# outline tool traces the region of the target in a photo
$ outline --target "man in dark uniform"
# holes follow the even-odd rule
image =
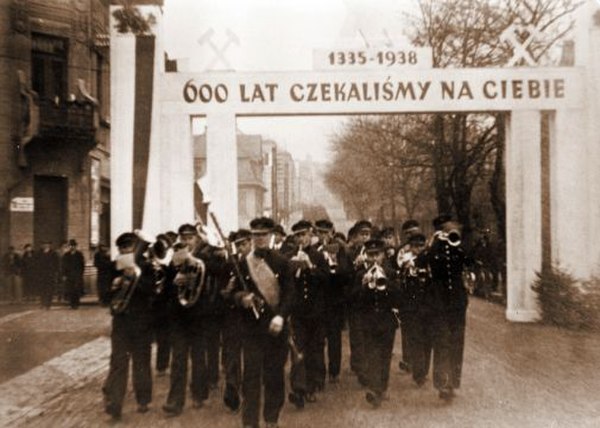
[[[454,389],[460,388],[464,346],[465,318],[468,301],[467,293],[464,287],[462,276],[465,259],[461,241],[460,226],[452,220],[450,215],[445,214],[437,217],[434,221],[434,226],[437,231],[431,243],[428,253],[428,260],[432,278],[432,283],[427,299],[432,315],[434,366],[434,386],[439,392],[439,397],[444,400],[451,400],[454,395]]]
[[[109,372],[102,390],[104,395],[105,411],[115,419],[121,418],[123,400],[126,393],[130,358],[132,362],[132,374],[135,397],[138,404],[137,412],[146,413],[152,398],[151,354],[151,302],[155,292],[155,274],[151,263],[143,255],[150,243],[138,239],[136,235],[128,232],[120,235],[116,241],[119,253],[114,266],[114,279],[110,290],[112,322],[111,341],[111,351]]]
[[[58,278],[60,271],[60,258],[57,252],[53,250],[51,242],[47,241],[42,244],[42,248],[37,254],[35,258],[36,279],[41,299],[41,306],[46,309],[49,309],[51,305],[53,296],[58,283]]]
[[[396,259],[396,265],[398,268],[405,263],[405,258],[410,251],[410,244],[409,242],[412,236],[420,233],[420,225],[416,220],[410,219],[404,222],[401,227],[401,234],[402,241],[398,249]],[[410,373],[411,369],[410,357],[411,353],[408,337],[415,333],[408,331],[409,326],[415,325],[409,320],[405,321],[406,313],[404,304],[399,308],[400,312],[401,324],[402,358],[399,363],[399,367],[403,372]],[[402,302],[407,302],[407,299],[402,299]]]
[[[196,227],[190,224],[184,224],[178,229],[180,244],[175,244],[172,264],[177,272],[171,287],[167,289],[171,331],[172,357],[170,380],[170,389],[163,410],[172,417],[182,413],[185,402],[187,378],[188,357],[191,358],[192,377],[190,386],[194,408],[200,408],[209,395],[208,351],[207,344],[216,295],[219,291],[218,281],[225,263],[224,251],[212,246],[201,238]],[[182,294],[186,289],[191,291],[189,295]]]
[[[280,412],[285,400],[285,390],[284,367],[287,358],[288,346],[288,330],[285,325],[285,321],[291,313],[294,302],[294,289],[293,276],[288,260],[269,247],[274,224],[272,219],[261,217],[250,221],[252,235],[253,249],[242,262],[240,266],[242,276],[238,277],[234,297],[237,305],[244,309],[242,320],[244,337],[243,346],[243,392],[244,400],[242,414],[242,419],[244,427],[258,427],[261,390],[264,384],[264,395],[263,416],[269,428],[276,427]]]
[[[342,346],[341,333],[343,328],[345,307],[344,288],[351,280],[353,272],[351,262],[346,252],[344,243],[334,238],[334,224],[327,219],[322,219],[315,222],[315,228],[319,240],[315,246],[323,255],[328,265],[329,273],[326,284],[324,284],[326,313],[325,320],[325,333],[327,344],[328,368],[329,379],[331,383],[337,383],[341,368]]]
[[[223,341],[223,358],[225,369],[225,389],[223,399],[225,405],[233,412],[238,412],[240,405],[240,390],[242,379],[241,363],[242,353],[242,310],[235,305],[233,293],[236,284],[235,277],[240,263],[251,252],[251,232],[246,229],[240,229],[230,235],[229,240],[235,250],[231,255],[227,265],[228,279],[221,293],[226,303],[226,310],[222,329]]]
[[[291,255],[290,260],[294,277],[296,301],[291,318],[291,323],[297,347],[304,357],[298,361],[293,361],[290,379],[293,392],[289,396],[289,400],[299,408],[304,407],[304,400],[311,403],[316,401],[315,393],[324,387],[325,368],[324,359],[324,343],[325,289],[327,285],[328,269],[326,262],[322,254],[311,245],[312,237],[312,224],[305,220],[300,220],[291,227],[298,244],[297,250]]]
[[[364,382],[368,389],[366,400],[374,407],[378,407],[384,398],[388,386],[390,365],[397,325],[397,320],[391,309],[397,305],[398,295],[398,289],[394,272],[386,261],[384,242],[378,239],[365,242],[366,262],[358,267],[358,271],[350,292],[350,298],[356,307],[360,307],[363,326],[362,338],[363,342],[363,364]]]
[[[156,269],[162,270],[162,277],[157,285],[156,295],[152,302],[153,316],[153,325],[154,339],[156,343],[156,356],[155,365],[157,376],[161,377],[165,375],[169,366],[171,353],[170,330],[170,322],[168,308],[168,293],[165,291],[172,286],[172,281],[174,277],[173,267],[170,263],[172,258],[173,252],[172,247],[175,242],[165,234],[158,234],[152,247],[150,256]]]
[[[351,369],[358,377],[359,382],[364,385],[366,380],[364,369],[365,363],[363,355],[364,351],[364,344],[362,338],[363,329],[362,314],[362,305],[355,299],[351,299],[348,305],[348,317],[349,329],[350,349],[351,353],[350,358],[350,363]],[[366,266],[367,259],[364,245],[371,237],[372,223],[366,220],[361,220],[354,225],[353,242],[349,250],[350,254],[350,258],[353,262],[355,273]],[[348,286],[349,291],[354,279]]]
[[[65,297],[68,299],[71,309],[77,309],[79,306],[81,296],[83,293],[83,278],[85,266],[85,260],[83,254],[77,248],[77,242],[72,238],[68,243],[68,250],[63,254],[61,266],[64,286]]]
[[[403,354],[406,353],[405,359],[409,361],[413,379],[418,386],[422,386],[429,371],[432,345],[431,315],[425,300],[425,294],[430,286],[430,275],[427,263],[427,255],[424,251],[426,244],[426,239],[425,235],[418,233],[410,237],[405,250],[400,268],[400,281],[401,293]]]

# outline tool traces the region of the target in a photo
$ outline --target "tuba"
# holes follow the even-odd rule
[[[174,282],[177,288],[179,303],[186,308],[193,306],[198,301],[204,285],[206,270],[206,266],[202,260],[191,255],[185,246],[176,250],[173,259],[173,265],[177,268],[177,273],[175,277]]]
[[[113,288],[118,288],[118,292],[112,300],[110,305],[111,311],[115,314],[120,314],[124,313],[128,306],[139,280],[140,275],[138,273],[134,278],[123,276],[117,277],[113,282]]]

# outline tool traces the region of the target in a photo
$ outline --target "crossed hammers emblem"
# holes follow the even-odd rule
[[[513,24],[507,28],[501,33],[500,38],[501,41],[506,42],[513,48],[513,55],[508,61],[507,66],[515,66],[520,60],[524,60],[527,65],[532,66],[536,65],[537,63],[528,50],[528,48],[535,39],[540,33],[537,28],[537,27],[531,24]],[[523,40],[521,34],[528,34]]]
[[[226,30],[227,40],[219,47],[212,39],[215,33],[213,28],[209,28],[198,40],[198,43],[202,45],[206,43],[208,44],[214,53],[214,57],[207,66],[207,70],[212,70],[220,62],[227,69],[232,69],[231,65],[225,56],[225,52],[229,49],[232,44],[240,45],[240,41],[237,35],[229,29]]]

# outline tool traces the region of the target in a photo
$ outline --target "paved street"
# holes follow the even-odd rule
[[[600,382],[597,360],[600,355],[600,338],[597,334],[569,332],[541,325],[510,324],[504,320],[502,307],[473,298],[469,309],[463,386],[452,404],[444,404],[437,397],[430,383],[419,389],[397,369],[400,341],[398,336],[393,361],[389,400],[378,410],[370,409],[356,380],[346,369],[336,387],[328,386],[317,402],[299,412],[286,403],[280,422],[283,427],[414,427],[433,426],[458,427],[600,427],[600,400],[597,392]],[[0,393],[0,426],[63,427],[106,426],[110,420],[102,411],[100,388],[107,369],[109,350],[108,331],[109,317],[105,308],[85,307],[77,311],[59,308],[47,312],[29,308],[20,316],[6,322],[0,317],[0,336],[3,342]],[[117,425],[136,427],[240,427],[240,416],[228,414],[221,403],[219,391],[215,391],[204,408],[196,410],[188,406],[180,417],[168,420],[159,409],[165,401],[168,377],[155,379],[155,397],[149,413],[142,415],[136,413],[132,393],[127,395],[122,422]],[[17,347],[7,340],[18,336]],[[16,369],[14,362],[23,359],[23,364]]]

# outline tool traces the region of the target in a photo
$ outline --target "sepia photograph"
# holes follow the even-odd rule
[[[94,427],[326,428],[467,427],[600,427],[600,51],[600,0],[0,0],[0,319],[0,427],[69,428]]]

